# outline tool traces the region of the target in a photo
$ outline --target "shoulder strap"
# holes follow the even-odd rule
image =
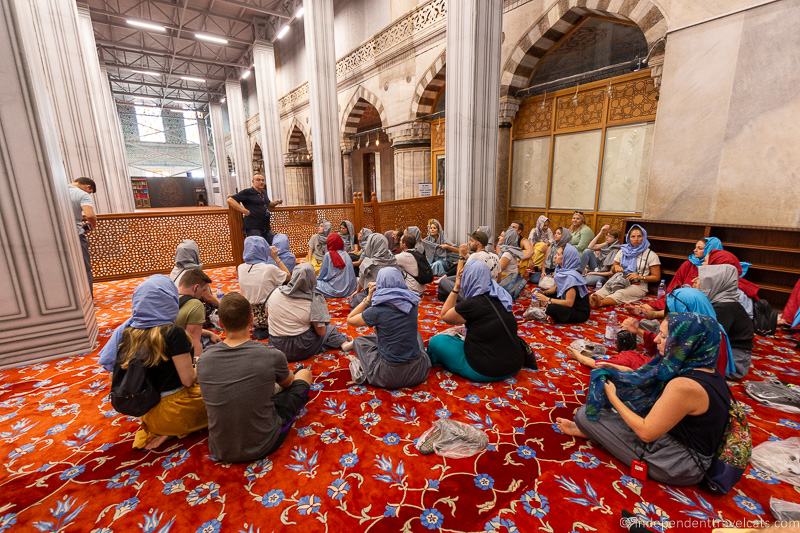
[[[181,308],[192,299],[196,299],[193,296],[189,295],[181,295],[179,298],[179,308]]]
[[[489,306],[493,309],[501,324],[512,341],[513,343],[517,337],[513,335],[505,323],[500,313],[492,302],[488,294],[484,294],[488,302]]]

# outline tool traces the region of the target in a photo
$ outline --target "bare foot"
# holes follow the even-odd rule
[[[154,450],[161,446],[165,442],[171,437],[164,435],[160,435],[153,438],[145,445],[144,449],[149,450]]]
[[[594,293],[590,295],[590,305],[593,309],[599,306],[600,298]]]
[[[574,421],[561,418],[557,418],[556,420],[558,427],[564,434],[576,437],[585,438],[589,437],[582,433]]]

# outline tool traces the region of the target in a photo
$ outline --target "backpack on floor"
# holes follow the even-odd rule
[[[773,335],[777,328],[777,324],[778,312],[765,300],[761,299],[753,302],[753,320],[754,330],[756,334],[763,336]]]
[[[418,276],[411,276],[421,285],[425,285],[432,282],[434,278],[431,267],[425,256],[421,253],[415,250],[408,250],[408,252],[415,258],[418,269]]]
[[[160,400],[160,393],[147,376],[147,371],[142,356],[138,353],[130,362],[124,372],[117,364],[114,370],[110,395],[110,400],[113,407],[119,413],[140,418],[158,404]]]
[[[719,494],[727,494],[739,480],[747,468],[752,452],[752,440],[745,409],[743,404],[733,399],[731,394],[728,424],[724,434],[722,443],[705,474],[705,486],[712,492]]]

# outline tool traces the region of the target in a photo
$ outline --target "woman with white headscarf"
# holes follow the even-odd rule
[[[528,238],[534,249],[534,254],[532,260],[532,267],[541,271],[543,268],[546,252],[549,245],[554,239],[553,232],[550,226],[550,219],[543,215],[538,217],[535,227],[531,231]]]
[[[318,275],[327,250],[327,239],[332,227],[331,222],[324,220],[317,225],[317,233],[311,236],[308,244],[309,248],[307,259],[314,269],[316,275]]]
[[[525,342],[517,334],[517,323],[511,311],[513,301],[508,292],[492,280],[489,268],[481,261],[473,261],[466,263],[459,261],[455,285],[444,304],[440,316],[441,320],[453,325],[465,325],[463,334],[458,328],[439,334],[429,339],[428,354],[433,364],[443,366],[449,371],[476,382],[498,381],[514,374],[525,365],[535,368],[535,362],[526,360]],[[463,300],[457,303],[458,294],[462,292]]]
[[[257,339],[262,340],[268,338],[268,321],[266,307],[267,300],[275,288],[286,282],[290,276],[290,272],[279,256],[277,246],[270,247],[265,239],[260,236],[249,236],[244,239],[243,263],[237,267],[238,280],[241,292],[251,305],[253,313],[253,336]],[[277,235],[273,238],[273,242],[277,240]],[[273,264],[268,263],[271,257]]]
[[[695,283],[696,287],[707,295],[716,313],[718,322],[722,325],[730,343],[735,370],[727,376],[736,379],[742,379],[747,373],[751,365],[754,331],[753,323],[739,301],[739,291],[738,287],[739,275],[736,267],[729,264],[703,265],[698,267],[698,277]]]
[[[504,233],[503,241],[499,245],[499,251],[501,272],[498,279],[499,285],[506,289],[513,299],[517,298],[525,286],[527,281],[524,277],[519,274],[519,262],[523,258],[524,252],[520,246],[520,237],[515,229],[509,228]]]
[[[340,348],[348,339],[333,326],[326,301],[323,295],[316,291],[316,276],[312,267],[306,262],[296,267],[288,284],[284,285],[273,291],[267,302],[268,318],[271,344],[283,352],[289,361],[298,361],[327,350]]]
[[[364,248],[360,265],[358,282],[356,292],[350,300],[351,308],[356,306],[367,296],[367,289],[370,282],[376,282],[378,273],[381,269],[388,266],[396,266],[396,259],[389,249],[387,240],[384,235],[377,233],[371,233],[367,238]]]
[[[437,219],[430,219],[428,223],[428,235],[421,241],[424,247],[426,258],[431,266],[434,276],[441,276],[446,274],[452,268],[456,261],[459,250],[447,238],[444,233],[444,229],[441,224]]]
[[[172,281],[178,286],[181,274],[186,270],[196,268],[202,268],[199,255],[199,248],[195,240],[185,239],[176,247],[175,260],[175,265],[169,276]]]
[[[382,268],[374,284],[370,283],[367,297],[351,311],[347,319],[348,324],[355,327],[374,327],[376,333],[355,338],[352,342],[358,363],[363,371],[363,380],[374,386],[389,389],[415,386],[425,381],[430,367],[430,361],[425,352],[423,342],[418,330],[418,307],[421,297],[406,288],[406,283],[398,268]],[[350,347],[348,342],[342,349]]]

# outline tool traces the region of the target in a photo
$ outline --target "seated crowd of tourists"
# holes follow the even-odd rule
[[[627,314],[617,338],[617,351],[603,358],[569,347],[570,357],[592,369],[586,404],[570,419],[557,419],[560,433],[596,441],[623,462],[646,461],[652,479],[678,485],[699,483],[724,438],[731,398],[724,379],[741,379],[749,371],[754,338],[753,315],[759,287],[744,278],[748,269],[713,236],[700,241],[657,298],[645,298],[662,281],[660,258],[650,247],[645,228],[634,223],[625,234],[604,225],[596,236],[578,211],[569,227],[555,227],[542,215],[526,236],[524,223],[515,221],[495,238],[489,226],[479,226],[463,243],[449,240],[440,221],[431,219],[423,232],[417,225],[381,234],[343,220],[338,227],[323,219],[309,240],[306,258],[298,261],[285,234],[275,234],[272,246],[261,236],[246,236],[242,264],[237,268],[239,292],[213,295],[211,278],[203,271],[198,244],[188,239],[179,244],[170,276],[152,275],[134,290],[132,316],[117,328],[101,352],[100,364],[112,374],[112,403],[117,410],[141,418],[133,448],[155,449],[170,437],[178,437],[208,427],[210,454],[221,462],[245,462],[260,459],[279,448],[308,399],[314,375],[300,364],[294,374],[287,365],[329,350],[340,350],[348,359],[353,382],[391,390],[423,384],[435,365],[475,383],[505,380],[525,368],[537,369],[536,358],[520,335],[512,307],[523,294],[531,298],[524,319],[557,324],[585,323],[598,308],[617,305]],[[438,318],[450,327],[430,338],[426,347],[419,329],[419,305],[427,287],[433,285],[442,306]],[[351,305],[346,324],[370,332],[351,339],[332,323],[328,299],[343,298]],[[778,321],[787,327],[800,328],[800,281]],[[146,395],[129,391],[144,375],[153,390]]]

